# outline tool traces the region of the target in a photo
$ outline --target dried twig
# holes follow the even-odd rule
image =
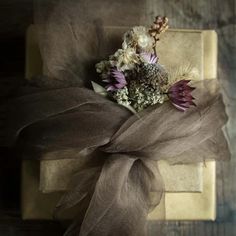
[[[157,55],[156,50],[156,45],[157,41],[161,40],[160,39],[161,32],[162,33],[163,33],[167,30],[169,26],[168,25],[168,18],[164,16],[165,17],[157,16],[156,16],[155,20],[151,26],[150,30],[149,31],[150,35],[154,38],[154,43],[153,48],[155,55]]]

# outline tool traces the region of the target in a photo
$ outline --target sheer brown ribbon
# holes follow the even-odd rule
[[[84,203],[84,199],[88,199],[88,205],[82,223],[76,220],[64,235],[75,235],[84,236],[88,235],[105,236],[115,235],[140,236],[146,235],[147,214],[159,203],[165,189],[157,165],[157,160],[166,160],[172,163],[191,163],[211,159],[223,160],[229,157],[228,147],[222,131],[222,127],[227,119],[216,79],[203,81],[194,82],[197,107],[190,109],[186,112],[181,112],[175,109],[169,102],[151,107],[135,115],[131,114],[127,109],[87,89],[76,87],[39,91],[18,97],[8,105],[10,116],[8,131],[8,142],[13,142],[18,138],[18,146],[23,152],[24,158],[35,158],[44,159],[47,152],[56,153],[49,156],[54,159],[63,159],[68,158],[68,153],[75,153],[74,158],[84,158],[84,164],[78,168],[71,190],[61,199],[56,210],[61,211]]]

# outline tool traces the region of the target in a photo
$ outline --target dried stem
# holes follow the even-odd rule
[[[160,38],[161,33],[163,33],[167,30],[169,26],[168,25],[168,18],[164,16],[165,17],[157,16],[156,15],[155,20],[151,26],[150,31],[149,29],[149,34],[154,38],[154,42],[153,49],[155,55],[157,56],[156,47],[157,42],[161,39]]]

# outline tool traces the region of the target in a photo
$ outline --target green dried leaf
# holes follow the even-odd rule
[[[103,96],[107,96],[108,94],[105,88],[98,84],[93,81],[91,81],[93,89],[95,92]]]

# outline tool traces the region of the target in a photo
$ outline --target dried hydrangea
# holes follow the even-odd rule
[[[128,106],[132,103],[129,100],[129,92],[127,87],[123,87],[122,89],[117,90],[112,93],[113,98],[117,101],[118,104],[125,106]]]
[[[111,68],[111,65],[109,61],[106,61],[104,60],[100,62],[95,65],[95,66],[97,73],[99,73],[100,74],[102,79],[107,79],[109,75],[109,72]]]
[[[154,40],[150,35],[147,29],[148,28],[146,28],[142,26],[137,26],[139,27],[135,27],[131,30],[125,33],[124,37],[124,41],[122,45],[123,49],[130,47],[137,49],[137,51],[141,52],[144,51],[148,52],[152,51],[153,46],[154,44]]]
[[[160,104],[164,102],[166,98],[167,97],[163,94],[162,94],[161,90],[153,88],[149,86],[145,85],[139,80],[134,80],[130,82],[129,89],[129,94],[131,102],[132,107],[138,112],[141,111],[151,105]]]

